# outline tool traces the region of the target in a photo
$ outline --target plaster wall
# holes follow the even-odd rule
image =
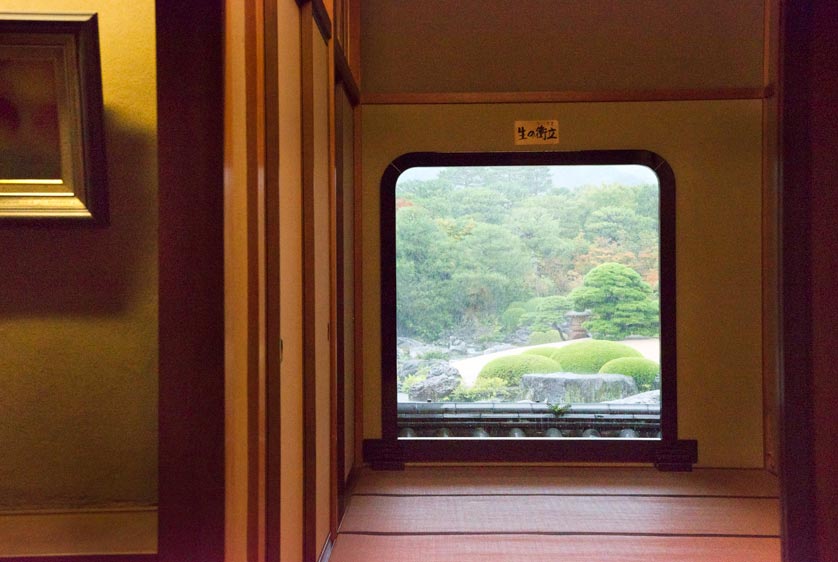
[[[103,0],[1,0],[0,12],[98,13],[104,102],[110,225],[99,227],[61,222],[40,225],[6,222],[0,223],[0,434],[0,510],[152,505],[157,502],[157,157],[156,136],[155,5],[153,1],[111,2]]]
[[[762,87],[764,0],[630,0],[479,0],[396,2],[389,0],[363,0],[361,12],[363,87],[364,93],[578,90],[615,90],[745,88]]]
[[[381,177],[387,165],[397,156],[414,151],[464,152],[521,150],[513,144],[515,120],[559,119],[561,135],[559,150],[644,149],[656,152],[670,163],[676,178],[677,309],[679,437],[699,440],[699,466],[730,467],[763,467],[761,292],[762,101],[758,100],[621,103],[424,105],[368,105],[363,107],[363,183],[362,188],[364,264],[364,437],[380,438],[380,355],[379,194]]]

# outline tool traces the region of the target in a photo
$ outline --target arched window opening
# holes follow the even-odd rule
[[[553,451],[547,456],[555,460],[640,460],[656,453],[677,440],[675,397],[675,181],[671,170],[662,158],[645,150],[565,152],[455,154],[415,153],[396,158],[382,178],[382,353],[384,433],[414,460],[546,460],[526,457],[526,450]]]

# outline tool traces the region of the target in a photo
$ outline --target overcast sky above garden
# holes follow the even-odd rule
[[[573,188],[585,185],[598,185],[615,183],[625,185],[636,185],[657,184],[657,177],[651,169],[641,165],[608,165],[588,166],[581,165],[577,166],[551,166],[554,186],[559,187]],[[400,176],[399,180],[426,180],[436,178],[442,168],[436,167],[415,167],[407,170]]]

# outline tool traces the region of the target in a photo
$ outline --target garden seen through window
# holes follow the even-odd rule
[[[395,245],[398,418],[400,437],[603,438],[659,438],[661,397],[660,190],[657,174],[645,165],[551,165],[411,167],[398,176],[395,193]]]

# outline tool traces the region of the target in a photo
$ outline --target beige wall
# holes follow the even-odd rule
[[[97,12],[99,16],[110,215],[110,226],[100,227],[62,223],[40,226],[6,222],[0,224],[0,425],[0,510],[155,504],[157,500],[157,200],[155,34],[154,1],[113,2],[102,0],[0,0],[0,12]]]
[[[517,150],[512,144],[513,120],[558,118],[562,137],[559,150],[632,148],[656,151],[673,166],[678,187],[677,212],[679,426],[681,437],[698,439],[700,464],[707,466],[763,466],[762,371],[763,367],[762,298],[763,103],[759,100],[675,102],[475,105],[363,105],[363,243],[366,265],[378,260],[378,191],[382,170],[391,159],[410,151],[466,151]],[[361,20],[364,93],[591,91],[761,88],[764,84],[765,0],[687,2],[680,0],[588,0],[481,0],[409,2],[364,1]],[[363,315],[365,377],[364,436],[380,436],[380,378],[379,271],[365,266]]]
[[[353,144],[354,136],[354,110],[342,86],[337,86],[335,100],[336,122],[336,172],[343,193],[343,280],[344,318],[338,320],[343,322],[344,340],[344,370],[337,375],[344,380],[344,455],[345,461],[343,478],[347,479],[355,463],[355,366],[354,357],[356,351],[354,333],[355,328],[354,293],[355,287],[354,280],[355,270],[353,258],[354,252],[354,152]]]
[[[362,63],[365,93],[408,92],[684,89],[762,86],[763,26],[763,0],[457,0],[426,0],[419,2],[383,0],[362,1]]]
[[[677,288],[679,437],[699,440],[699,465],[726,467],[763,467],[761,348],[761,194],[762,101],[758,100],[735,101],[547,104],[363,106],[363,195],[365,267],[364,290],[365,437],[380,437],[380,332],[378,202],[381,176],[389,162],[401,154],[416,151],[513,151],[513,121],[532,119],[559,119],[561,134],[560,150],[605,149],[644,149],[654,151],[667,160],[674,171],[677,187]]]

